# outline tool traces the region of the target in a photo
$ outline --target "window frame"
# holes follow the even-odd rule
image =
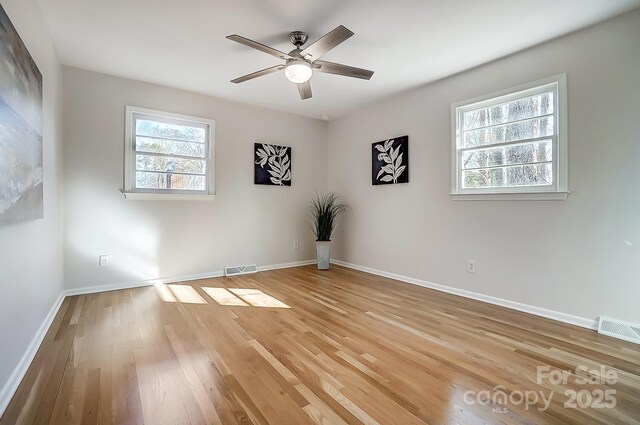
[[[127,105],[125,109],[124,189],[122,192],[126,199],[137,200],[212,200],[215,195],[215,120],[200,117],[174,113]],[[206,173],[205,175],[207,190],[199,191],[172,189],[139,189],[135,187],[136,162],[135,157],[134,142],[136,137],[134,124],[136,119],[135,115],[146,117],[161,122],[179,124],[190,124],[196,126],[204,127],[206,131],[205,150],[205,158],[198,158],[205,160]]]
[[[451,104],[451,199],[456,200],[565,200],[569,192],[568,186],[567,91],[566,74],[559,74],[550,77]],[[475,188],[462,188],[462,175],[461,158],[464,151],[460,148],[462,135],[463,115],[467,111],[490,106],[494,106],[525,97],[547,92],[550,88],[554,90],[554,135],[511,142],[508,144],[524,143],[539,140],[552,140],[552,163],[553,185],[535,186]],[[487,145],[487,149],[495,145]]]

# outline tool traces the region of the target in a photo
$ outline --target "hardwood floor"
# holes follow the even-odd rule
[[[8,424],[365,424],[588,423],[640,423],[640,347],[553,321],[339,267],[322,273],[309,266],[231,278],[221,278],[71,297],[64,302],[31,367],[0,422]],[[580,365],[592,370],[604,366],[612,383],[580,384],[578,375],[569,372],[567,383],[536,379],[538,366],[575,372]],[[598,398],[603,390],[615,390],[615,408],[579,407]],[[581,391],[574,408],[563,407],[572,398],[565,391]],[[504,408],[499,400],[485,401],[501,391],[509,397]],[[547,409],[541,397],[551,400]],[[526,406],[521,395],[534,404]]]

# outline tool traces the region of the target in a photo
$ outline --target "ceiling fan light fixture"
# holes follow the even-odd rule
[[[311,78],[312,74],[312,70],[311,65],[307,62],[303,60],[293,60],[288,63],[285,68],[285,75],[288,80],[296,84],[306,83]]]

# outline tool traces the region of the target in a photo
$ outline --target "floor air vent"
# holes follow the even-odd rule
[[[640,344],[640,326],[634,325],[617,320],[608,318],[599,317],[598,332],[602,334]]]
[[[253,264],[251,265],[225,267],[225,276],[234,276],[247,274],[256,273],[257,271],[257,265]]]

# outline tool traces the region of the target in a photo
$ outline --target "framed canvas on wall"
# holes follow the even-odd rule
[[[403,136],[378,142],[372,144],[372,184],[377,185],[407,183],[409,182],[409,167],[408,136]]]

